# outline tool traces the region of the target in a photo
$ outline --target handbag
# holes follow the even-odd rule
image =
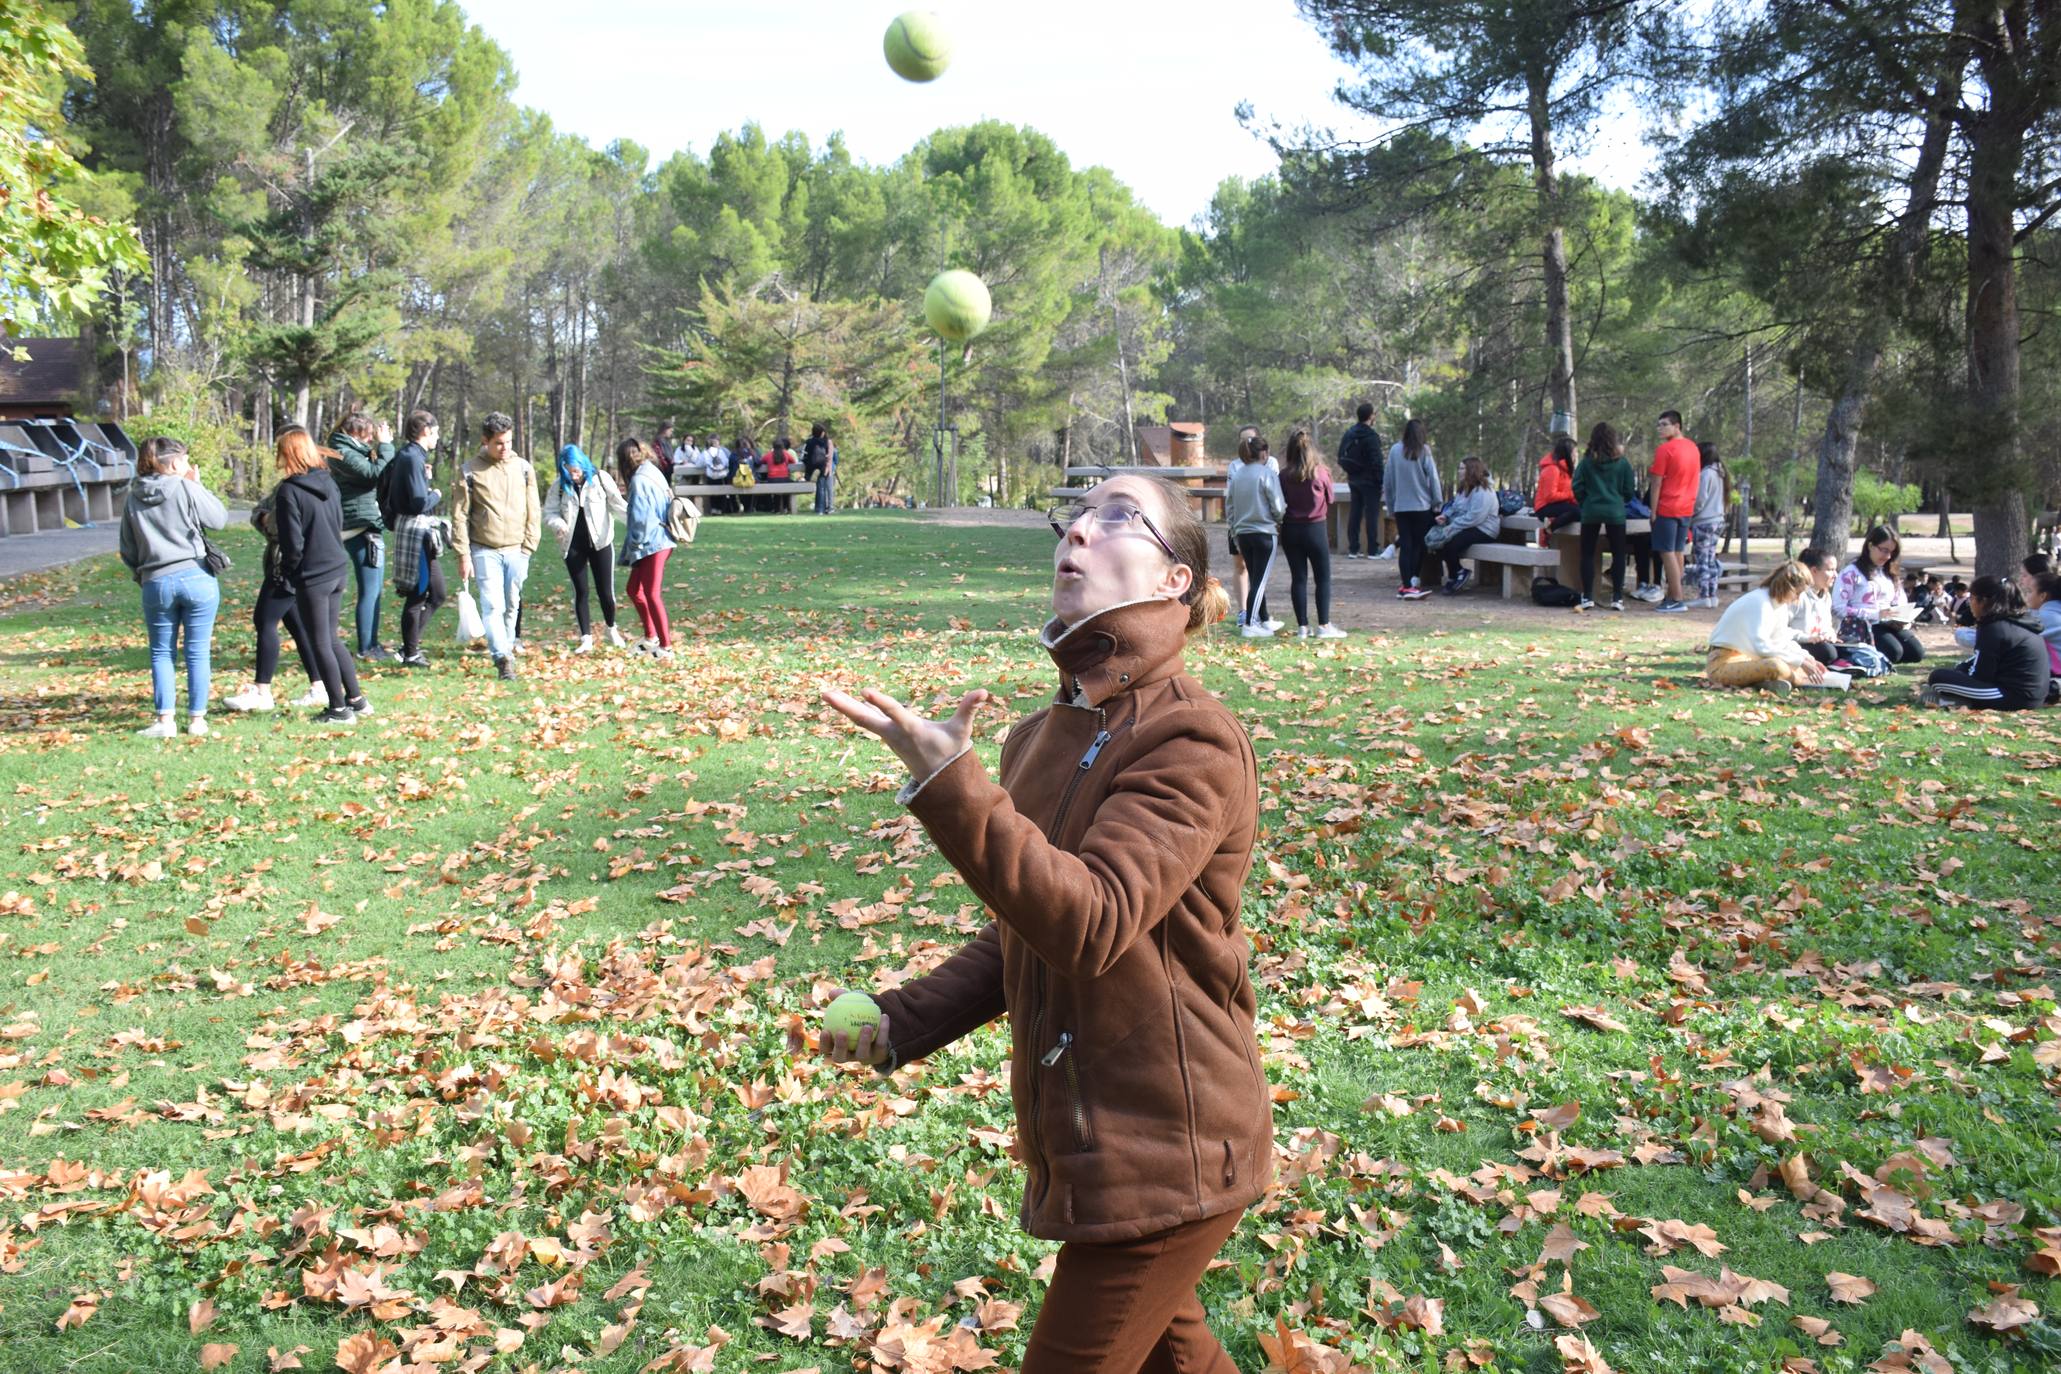
[[[1864,616],[1849,614],[1838,622],[1836,638],[1843,644],[1848,643],[1866,645],[1872,645],[1874,641],[1873,628]]]
[[[676,495],[671,499],[666,516],[666,527],[669,534],[677,543],[688,544],[694,543],[702,513],[697,503],[690,497]]]
[[[467,647],[485,637],[484,624],[468,579],[462,582],[458,598],[457,641],[461,647]]]
[[[1449,523],[1442,525],[1435,525],[1426,532],[1424,539],[1425,546],[1428,551],[1437,552],[1457,533],[1458,527]]]
[[[208,574],[219,578],[221,574],[233,566],[232,560],[203,531],[200,535],[203,552],[201,565]]]

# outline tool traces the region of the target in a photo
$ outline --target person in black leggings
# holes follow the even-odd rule
[[[574,605],[580,636],[577,652],[586,653],[594,648],[590,596],[598,592],[604,622],[613,644],[623,643],[616,627],[617,605],[614,587],[616,517],[627,512],[627,505],[613,477],[597,468],[577,445],[567,444],[557,455],[558,476],[546,498],[542,521],[557,536],[574,596]]]
[[[1337,638],[1344,634],[1330,624],[1331,594],[1331,565],[1326,531],[1333,493],[1330,475],[1315,450],[1306,429],[1297,428],[1289,439],[1279,480],[1286,508],[1279,527],[1279,541],[1291,571],[1291,598],[1300,637]],[[1317,618],[1313,625],[1309,615],[1309,589],[1314,580]]]
[[[341,536],[342,524],[340,495],[322,453],[302,426],[289,426],[278,435],[279,470],[287,475],[275,491],[274,514],[279,540],[279,581],[292,589],[297,611],[308,633],[300,643],[328,693],[329,706],[316,717],[322,723],[349,724],[372,711],[358,681],[353,660],[338,633],[344,587],[351,569]]]
[[[299,658],[311,684],[311,691],[321,685],[319,674],[306,649],[307,636],[291,591],[280,582],[277,568],[278,554],[271,497],[265,498],[252,509],[251,522],[267,540],[262,564],[263,575],[253,607],[253,625],[256,641],[255,674],[252,687],[227,699],[226,704],[235,711],[269,711],[276,705],[272,688],[281,656],[281,623],[292,637]]]

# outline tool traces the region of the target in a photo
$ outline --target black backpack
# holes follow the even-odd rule
[[[1531,585],[1531,595],[1535,605],[1545,608],[1566,609],[1580,605],[1580,596],[1574,589],[1561,585],[1553,576],[1535,576]]]
[[[402,517],[397,505],[398,497],[398,474],[402,465],[397,455],[395,460],[390,460],[381,471],[375,482],[375,500],[382,523],[387,530],[396,530]]]

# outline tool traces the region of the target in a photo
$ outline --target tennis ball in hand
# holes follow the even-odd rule
[[[940,17],[931,11],[913,10],[902,14],[892,21],[884,35],[883,46],[888,65],[899,75],[910,82],[927,83],[942,75],[949,65],[951,54],[951,38]]]
[[[848,1044],[855,1046],[862,1030],[869,1026],[877,1028],[881,1017],[881,1010],[871,997],[861,992],[846,992],[834,999],[825,1011],[822,1020],[823,1032],[826,1038],[841,1033],[845,1036]]]
[[[989,291],[979,277],[965,270],[954,269],[939,273],[930,283],[924,295],[924,314],[931,328],[948,341],[965,342],[982,332],[989,324],[992,313],[992,301]]]

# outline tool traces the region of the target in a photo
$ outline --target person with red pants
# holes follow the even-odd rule
[[[989,911],[992,921],[929,974],[876,994],[877,1018],[820,1034],[824,1055],[892,1074],[1007,1015],[1017,1149],[1027,1179],[1020,1220],[1030,1234],[1063,1243],[1020,1367],[1021,1374],[1235,1374],[1236,1367],[1209,1329],[1197,1282],[1268,1182],[1274,1153],[1269,1091],[1256,1040],[1250,942],[1238,914],[1257,839],[1259,792],[1253,747],[1235,715],[1184,667],[1184,646],[1229,611],[1229,596],[1208,572],[1209,541],[1184,492],[1157,478],[1112,477],[1054,513],[1052,617],[1040,637],[1056,678],[1052,703],[1009,729],[996,776],[972,749],[975,713],[994,696],[970,690],[947,719],[928,721],[883,692],[824,692],[824,701],[890,747],[910,773],[899,797]]]
[[[666,526],[673,495],[651,449],[640,440],[624,439],[616,450],[620,485],[627,493],[626,533],[620,562],[629,567],[627,596],[638,613],[646,635],[634,648],[636,652],[669,662],[673,656],[669,621],[663,599],[663,578],[666,561],[676,542]]]

